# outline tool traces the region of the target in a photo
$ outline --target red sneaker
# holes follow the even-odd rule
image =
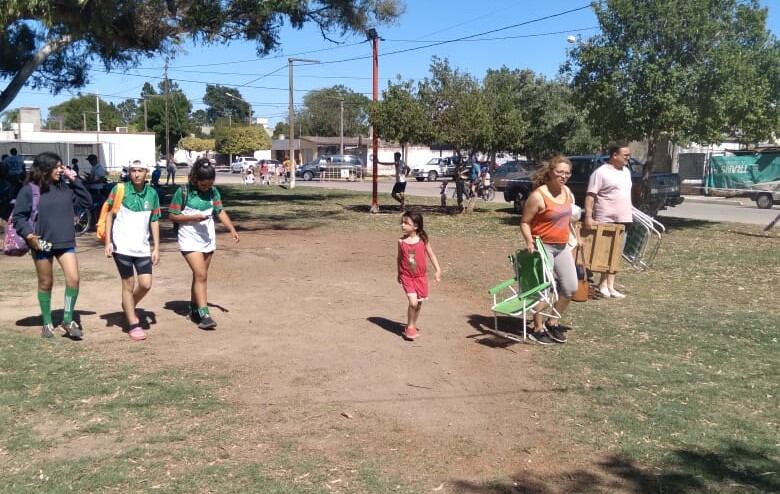
[[[403,334],[404,338],[408,340],[414,340],[418,337],[418,333],[417,329],[413,326],[407,326],[404,331]]]

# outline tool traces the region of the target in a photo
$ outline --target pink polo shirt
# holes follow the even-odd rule
[[[632,223],[632,209],[631,194],[632,182],[629,168],[625,165],[620,171],[608,162],[594,170],[590,178],[587,193],[595,195],[595,202],[593,212],[593,221],[597,223]]]

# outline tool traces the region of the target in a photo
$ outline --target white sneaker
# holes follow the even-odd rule
[[[626,297],[627,296],[617,290],[611,289],[613,290],[609,290],[609,293],[613,298],[622,299]]]
[[[599,292],[603,298],[610,298],[612,295],[609,289],[605,287],[599,287]]]

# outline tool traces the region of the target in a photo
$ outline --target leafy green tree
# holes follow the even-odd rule
[[[251,153],[257,150],[270,149],[271,143],[270,138],[264,129],[254,126],[227,126],[221,125],[215,128],[215,147],[218,152],[233,155]]]
[[[192,130],[190,123],[190,113],[193,106],[184,93],[174,81],[169,81],[168,104],[169,142],[173,148],[180,139],[190,134]],[[156,145],[165,154],[165,146],[166,140],[165,129],[166,117],[164,88],[165,80],[159,84],[159,94],[151,84],[146,83],[141,92],[141,97],[146,99],[147,105],[148,128],[156,134]],[[143,128],[143,112],[141,111],[136,122],[136,128]],[[173,149],[169,149],[167,153],[172,153]]]
[[[19,110],[17,109],[12,109],[7,111],[0,114],[2,118],[2,124],[4,129],[10,128],[11,124],[18,122],[18,118]]]
[[[61,119],[63,128],[69,130],[84,130],[84,122],[86,122],[86,130],[93,131],[97,129],[96,96],[92,94],[76,96],[75,97],[49,108],[49,112],[50,118],[57,119]],[[99,102],[100,112],[101,130],[112,131],[117,127],[123,125],[120,113],[114,105],[100,98]]]
[[[761,140],[780,130],[780,80],[777,62],[780,58],[780,44],[766,29],[767,11],[754,0],[607,0],[593,4],[601,33],[578,44],[571,50],[564,70],[572,75],[579,103],[587,110],[591,125],[601,139],[645,139],[648,144],[648,159],[644,173],[644,191],[648,190],[657,140],[666,133],[676,142],[712,143],[720,141],[728,134],[738,135],[745,143]]]
[[[519,94],[523,81],[522,72],[503,67],[497,70],[488,70],[483,81],[483,89],[486,100],[492,130],[484,151],[495,153],[500,151],[521,152],[524,146],[525,137],[528,131],[529,121],[520,102]]]
[[[178,144],[178,147],[190,151],[211,151],[216,149],[215,139],[204,139],[192,136],[188,136],[181,139]]]
[[[362,32],[372,24],[392,21],[400,15],[404,8],[400,0],[289,0],[268,1],[214,0],[68,0],[54,1],[32,0],[4,0],[0,15],[0,78],[10,80],[0,95],[0,111],[6,108],[24,86],[51,89],[55,94],[66,89],[83,87],[87,83],[91,64],[97,60],[109,70],[125,69],[136,66],[142,59],[161,54],[170,54],[185,36],[199,43],[227,43],[242,39],[256,41],[258,54],[266,54],[279,45],[281,28],[287,24],[298,29],[308,22],[317,25],[326,37],[328,32]]]
[[[273,132],[273,136],[272,134],[273,139],[278,139],[280,135],[289,136],[289,123],[279,121],[275,126]]]
[[[119,114],[122,124],[126,126],[135,125],[135,123],[138,119],[140,111],[140,117],[143,118],[143,108],[139,106],[137,100],[129,98],[115,106]],[[142,126],[140,130],[144,130]]]
[[[220,117],[230,115],[233,121],[238,122],[248,122],[251,107],[243,98],[238,90],[227,86],[207,84],[203,99],[203,103],[207,105],[206,114],[209,123],[213,123]]]
[[[303,135],[327,136],[331,137],[340,135],[340,101],[344,100],[344,136],[351,136],[366,135],[368,130],[368,109],[370,101],[366,96],[356,92],[342,85],[337,85],[332,87],[308,92],[303,99],[303,105],[296,118],[301,125],[301,131]]]
[[[381,138],[396,141],[401,145],[403,154],[405,159],[407,145],[429,142],[431,133],[431,129],[424,109],[418,98],[412,81],[403,81],[399,79],[396,83],[388,83],[388,87],[383,92],[382,100],[370,106],[370,118],[376,132]]]

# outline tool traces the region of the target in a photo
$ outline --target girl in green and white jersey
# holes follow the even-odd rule
[[[227,227],[235,243],[239,242],[239,236],[227,213],[223,208],[221,196],[217,188],[213,186],[215,178],[215,168],[205,157],[195,162],[190,173],[188,184],[175,192],[169,208],[170,218],[178,227],[178,239],[179,247],[193,274],[192,279],[190,309],[191,317],[201,329],[215,329],[217,324],[209,314],[207,299],[207,274],[216,247],[214,215]]]

